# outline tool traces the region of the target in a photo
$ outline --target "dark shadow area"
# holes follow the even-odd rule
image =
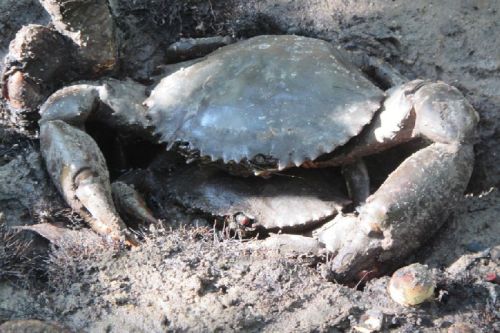
[[[147,168],[157,155],[166,149],[163,145],[155,144],[143,139],[134,137],[130,137],[129,133],[122,133],[118,130],[110,127],[100,122],[93,121],[86,124],[86,131],[94,138],[104,155],[106,160],[112,182],[121,175],[132,169],[142,169]]]

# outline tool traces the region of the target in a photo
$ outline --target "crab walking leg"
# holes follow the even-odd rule
[[[394,68],[382,60],[372,56],[370,56],[363,52],[359,51],[345,51],[348,57],[349,61],[353,63],[358,67],[365,73],[371,73],[367,76],[375,76],[376,80],[384,85],[384,86],[391,87],[397,86],[403,84],[408,80]]]
[[[150,225],[156,225],[160,223],[153,215],[153,214],[147,205],[144,199],[136,189],[130,185],[120,181],[115,181],[111,185],[113,200],[122,217],[129,217],[133,220],[143,221]]]
[[[125,226],[118,213],[113,202],[108,169],[103,155],[96,143],[83,129],[88,118],[101,121],[114,128],[127,125],[130,131],[136,131],[143,135],[147,132],[147,121],[142,104],[145,87],[132,81],[121,81],[109,79],[100,84],[92,85],[82,84],[64,88],[53,94],[41,108],[40,133],[41,150],[49,173],[54,183],[69,205],[83,216],[96,232],[116,238],[126,233]],[[140,202],[128,199],[119,201],[137,206],[141,217],[146,216],[145,211]],[[152,216],[147,216],[147,221],[152,221]],[[118,191],[118,196],[124,191]],[[138,198],[135,194],[131,198]],[[130,194],[129,190],[124,194]]]
[[[395,170],[374,194],[369,197],[359,211],[359,216],[351,215],[340,215],[318,232],[317,237],[328,249],[336,254],[332,262],[332,269],[338,279],[351,280],[362,278],[364,273],[374,270],[382,263],[392,263],[406,256],[417,248],[439,228],[465,191],[472,172],[474,157],[472,143],[478,119],[477,114],[459,91],[443,83],[424,83],[416,85],[412,94],[406,95],[412,106],[411,111],[415,114],[411,129],[412,137],[423,137],[434,142],[410,156]],[[402,128],[401,131],[408,133],[409,128]]]
[[[342,175],[344,176],[349,197],[353,202],[355,206],[364,203],[367,197],[369,196],[370,188],[369,176],[367,168],[363,160],[359,159],[353,163],[342,166]]]

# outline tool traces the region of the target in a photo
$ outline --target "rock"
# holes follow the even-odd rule
[[[408,266],[398,269],[393,275],[389,283],[389,294],[394,301],[405,306],[414,306],[422,303],[430,299],[434,295],[435,283],[434,278],[427,267],[418,263],[415,263]]]
[[[48,20],[48,16],[38,1],[34,0],[2,0],[0,3],[0,72],[2,72],[3,66],[3,57],[7,51],[9,43],[14,37],[17,31],[24,25],[28,23],[36,23],[45,24]]]

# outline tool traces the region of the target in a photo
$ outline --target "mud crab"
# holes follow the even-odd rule
[[[392,262],[406,256],[436,231],[464,192],[473,168],[473,142],[478,115],[460,92],[446,83],[421,80],[407,81],[393,69],[371,58],[353,57],[353,61],[370,68],[382,83],[393,87],[384,91],[349,61],[341,50],[323,40],[288,35],[284,36],[260,36],[222,47],[204,57],[164,67],[164,71],[149,87],[130,80],[105,79],[67,86],[52,94],[40,108],[40,141],[49,174],[69,205],[83,216],[97,233],[119,238],[127,231],[118,210],[154,224],[155,218],[136,190],[148,183],[153,187],[165,186],[170,196],[194,209],[216,216],[230,217],[243,226],[257,225],[266,229],[298,232],[316,227],[312,237],[335,255],[330,265],[337,278],[352,279],[382,263]],[[54,0],[41,1],[51,14],[57,31],[38,26],[25,27],[13,41],[4,76],[4,96],[18,113],[33,111],[45,99],[47,89],[57,77],[71,78],[78,70],[68,68],[86,68],[87,76],[100,75],[117,65],[117,49],[113,21],[104,1],[94,1],[92,5]],[[160,182],[143,177],[135,178],[135,188],[120,181],[111,185],[105,159],[94,139],[84,131],[86,123],[97,120],[114,129],[125,131],[128,136],[149,137],[184,155],[187,159],[201,162],[174,172]],[[364,158],[413,141],[419,141],[418,149],[406,157],[376,189],[370,187]],[[339,166],[346,179],[349,198],[335,187],[342,187],[334,168]],[[358,208],[350,213],[341,211],[352,201]],[[94,17],[81,22],[77,17]]]

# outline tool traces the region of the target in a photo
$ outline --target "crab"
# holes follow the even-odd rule
[[[49,174],[67,203],[84,218],[97,233],[116,239],[131,238],[121,214],[150,223],[158,223],[143,197],[157,190],[194,210],[230,219],[240,226],[304,234],[289,238],[293,242],[318,245],[332,253],[331,270],[338,280],[358,279],[404,258],[435,233],[463,195],[471,175],[474,161],[473,144],[479,116],[459,90],[445,83],[422,80],[408,81],[395,70],[376,59],[347,53],[327,41],[293,35],[259,36],[221,47],[203,57],[167,66],[147,86],[131,80],[102,78],[98,81],[73,84],[58,90],[45,100],[59,77],[64,80],[102,76],[113,71],[118,62],[113,20],[104,0],[87,7],[84,1],[41,1],[50,13],[57,31],[38,26],[24,27],[12,44],[3,78],[6,99],[16,115],[32,114],[41,102],[39,123],[41,149]],[[99,122],[130,137],[159,142],[169,150],[179,152],[191,165],[183,164],[162,176],[159,171],[167,169],[158,162],[172,163],[168,156],[156,160],[152,171],[122,178],[111,185],[105,158],[97,143],[84,129],[89,122]],[[414,142],[414,148],[378,187],[370,186],[369,175],[364,159]],[[375,80],[369,78],[363,68],[376,76]],[[89,21],[77,17],[94,17]]]

